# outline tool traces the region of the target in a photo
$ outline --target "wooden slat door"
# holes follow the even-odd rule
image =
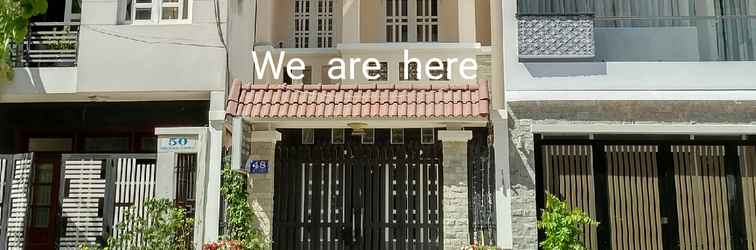
[[[26,228],[28,217],[28,207],[30,195],[31,182],[33,163],[33,153],[15,155],[13,158],[12,180],[9,195],[9,202],[10,210],[5,220],[7,229],[5,236],[7,244],[7,249],[24,249],[26,238]]]
[[[741,182],[743,193],[743,203],[745,215],[745,220],[747,240],[747,250],[756,250],[756,146],[741,146],[738,151],[739,151]]]
[[[612,249],[633,250],[637,249],[650,250],[662,249],[663,245],[661,214],[657,159],[658,146],[654,145],[605,145],[607,165],[607,189],[609,212],[611,228],[611,241]]]
[[[732,249],[728,203],[725,157],[725,146],[711,145],[676,145],[671,147],[674,160],[677,208],[678,210],[680,249]]]
[[[545,185],[544,190],[557,196],[564,200],[573,208],[578,208],[588,214],[594,219],[596,215],[595,193],[593,175],[592,149],[590,145],[545,145],[543,148],[543,182]],[[597,230],[595,226],[584,226],[583,231],[582,239],[587,249],[598,249]]]

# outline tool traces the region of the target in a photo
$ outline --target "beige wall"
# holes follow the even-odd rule
[[[460,42],[460,23],[469,23],[475,25],[475,40],[486,46],[490,45],[490,11],[489,0],[439,0],[440,27],[439,42]],[[293,7],[290,0],[262,0],[260,4],[257,23],[258,31],[257,44],[268,44],[278,47],[279,42],[283,42],[285,47],[291,47],[290,40],[290,35],[292,31],[292,17]],[[359,0],[360,9],[359,36],[361,43],[385,43],[385,35],[384,20],[385,10],[384,5],[386,0]],[[460,1],[475,1],[475,15],[463,15],[462,18],[474,18],[474,22],[460,22],[458,18]],[[340,31],[343,0],[337,0],[334,8],[336,33],[335,38],[337,44],[343,36]]]
[[[384,23],[385,11],[383,4],[384,0],[362,0],[360,4],[361,6],[360,15],[360,29],[361,37],[360,39],[361,43],[380,43],[385,42],[385,30],[383,27]]]
[[[294,44],[290,44],[289,37],[290,29],[292,29],[290,26],[292,22],[291,12],[293,14],[293,8],[289,0],[275,0],[276,4],[274,13],[275,21],[272,26],[274,43],[273,41],[274,47],[278,47],[279,42],[283,42],[285,47],[290,47]]]
[[[491,21],[490,4],[490,0],[475,0],[476,2],[475,9],[476,7],[476,41],[482,44],[482,46],[491,46]]]
[[[459,40],[458,29],[459,31],[457,16],[458,18],[458,1],[471,1],[469,0],[439,0],[439,42],[456,42]]]

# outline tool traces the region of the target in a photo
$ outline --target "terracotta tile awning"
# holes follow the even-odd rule
[[[488,116],[489,99],[487,82],[472,84],[341,84],[319,85],[242,84],[239,80],[233,82],[227,103],[227,115],[257,118],[483,118]]]

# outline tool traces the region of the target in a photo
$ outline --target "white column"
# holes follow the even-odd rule
[[[505,249],[513,249],[512,218],[509,159],[509,147],[508,122],[506,110],[502,109],[492,113],[492,120],[494,132],[495,167],[495,186],[496,222],[497,233],[496,237],[497,247]]]
[[[343,1],[341,13],[334,13],[334,15],[342,15],[342,27],[341,31],[342,39],[342,43],[360,43],[360,0],[341,0]]]
[[[467,147],[468,141],[472,139],[472,131],[458,130],[443,130],[438,132],[438,136],[443,145],[443,178],[442,182],[443,186],[442,206],[443,210],[443,237],[444,249],[448,250],[452,250],[460,249],[469,244],[468,199],[468,162]]]
[[[210,102],[209,119],[210,125],[208,132],[209,141],[206,159],[207,159],[205,185],[206,186],[204,195],[205,201],[204,225],[204,242],[215,241],[218,239],[218,230],[220,206],[220,188],[222,168],[222,152],[223,146],[222,139],[225,120],[225,95],[224,91],[212,91],[210,97]],[[195,247],[201,248],[201,245]],[[196,194],[204,194],[199,192]]]
[[[472,43],[476,42],[476,19],[475,2],[477,1],[471,0],[457,0],[457,4],[458,6],[457,10],[458,22],[458,35],[460,43]]]

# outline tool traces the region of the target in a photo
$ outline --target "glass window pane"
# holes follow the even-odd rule
[[[71,12],[74,13],[81,13],[80,2],[78,2],[82,0],[73,0],[72,4],[72,8]]]
[[[189,1],[187,0],[183,0],[182,19],[188,19]]]
[[[391,144],[403,144],[404,142],[404,129],[400,128],[393,128],[389,131],[391,131],[390,136],[391,134]]]
[[[37,205],[41,205],[46,206],[50,204],[51,186],[49,185],[39,185],[34,188],[34,204]]]
[[[151,8],[137,8],[135,12],[135,20],[151,20]]]
[[[85,138],[84,145],[84,150],[87,152],[98,152],[119,153],[131,151],[129,149],[129,137],[89,137]]]
[[[162,7],[162,19],[170,19],[168,20],[174,19],[178,19],[178,13],[179,15],[178,8],[179,7]]]
[[[53,168],[53,164],[51,163],[40,163],[42,164],[38,164],[36,171],[36,182],[39,183],[50,183],[52,182]]]
[[[140,146],[140,151],[145,152],[155,152],[157,148],[157,138],[153,136],[149,136],[147,137],[142,137],[140,141],[141,141]]]
[[[33,226],[38,228],[41,227],[43,228],[48,226],[49,218],[49,208],[47,207],[35,207],[32,212],[33,214]]]
[[[343,129],[332,129],[332,144],[344,144],[345,140],[345,130]]]
[[[136,3],[152,3],[152,0],[136,0]]]
[[[302,129],[302,144],[314,144],[314,129]]]

